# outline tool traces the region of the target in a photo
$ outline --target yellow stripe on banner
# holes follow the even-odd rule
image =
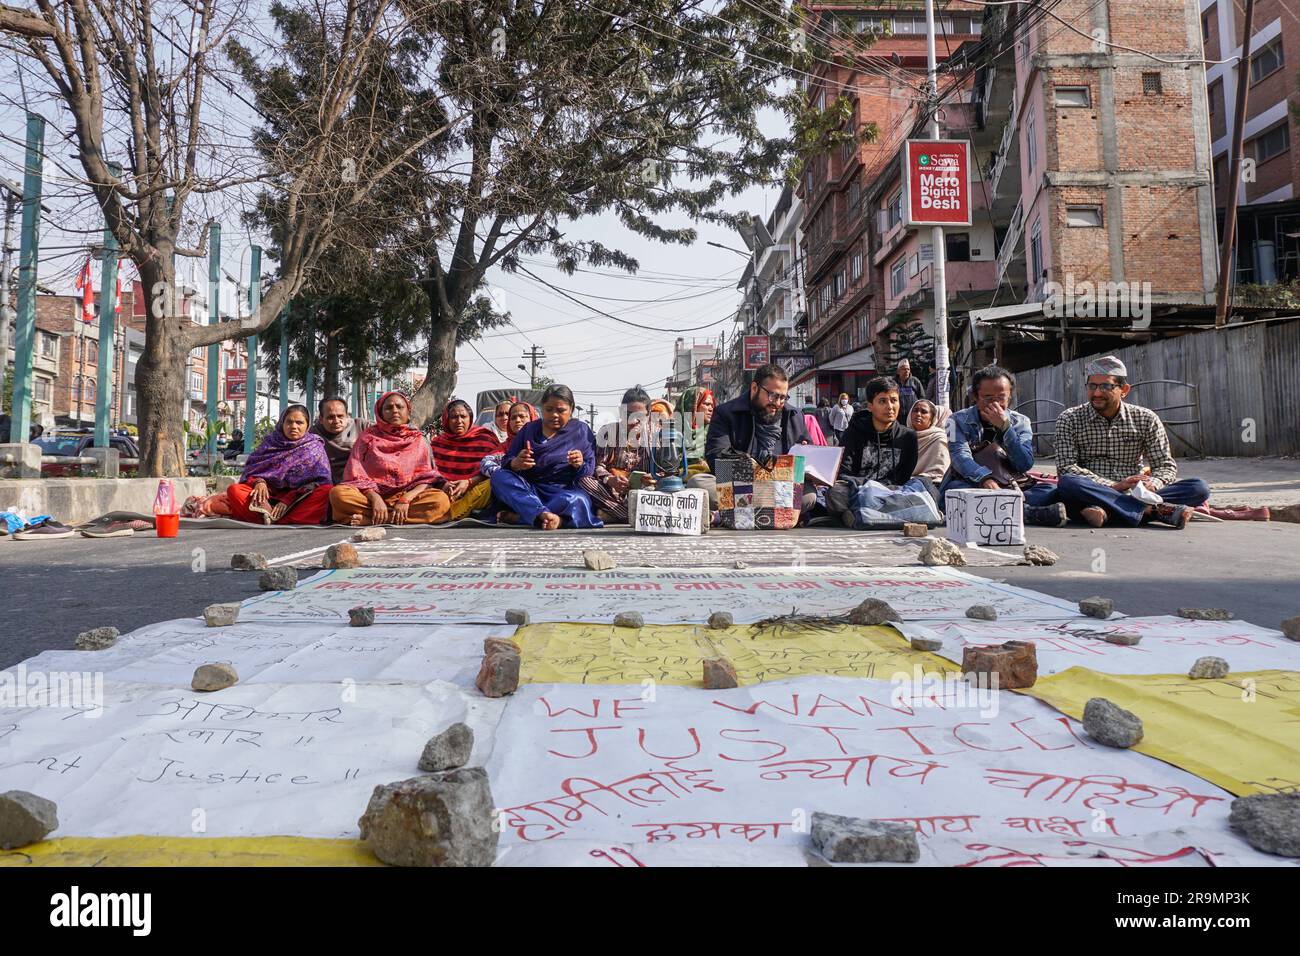
[[[279,836],[211,838],[207,837],[169,837],[136,835],[104,838],[70,837],[58,838],[0,853],[0,866],[78,867],[83,866],[253,867],[264,866],[384,866],[360,840]]]
[[[696,625],[651,625],[638,629],[592,624],[562,623],[532,625],[518,629],[513,639],[521,646],[521,683],[639,684],[647,680],[667,684],[702,686],[703,659],[725,657],[732,663],[742,686],[809,674],[887,679],[900,672],[911,675],[918,664],[928,673],[952,672],[959,668],[937,655],[913,651],[902,635],[888,627],[835,626],[826,628],[786,626],[771,628],[744,625],[718,630]]]
[[[1295,792],[1300,786],[1300,671],[1240,672],[1218,680],[1192,680],[1183,675],[1109,675],[1078,666],[1055,675],[1039,679],[1035,686],[1019,692],[1036,697],[1079,721],[1088,700],[1099,696],[1137,715],[1143,721],[1144,739],[1133,749],[1191,772],[1239,796],[1258,793]]]

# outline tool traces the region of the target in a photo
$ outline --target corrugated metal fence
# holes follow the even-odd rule
[[[1128,400],[1160,411],[1177,457],[1286,455],[1300,453],[1300,317],[1195,333],[1113,351],[1126,364],[1133,387]],[[1051,436],[1059,409],[1086,401],[1084,367],[1094,356],[1088,356],[1060,365],[1017,372],[1016,406],[1034,420],[1039,454],[1052,455]]]

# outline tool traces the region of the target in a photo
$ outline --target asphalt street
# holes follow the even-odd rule
[[[182,531],[177,539],[158,539],[152,531],[122,539],[71,538],[47,542],[0,539],[0,591],[7,609],[0,627],[0,667],[7,667],[47,649],[71,648],[77,632],[110,624],[125,632],[159,621],[197,616],[207,604],[243,599],[257,593],[257,573],[229,571],[230,557],[236,551],[257,551],[271,559],[347,539],[346,528]],[[1004,566],[967,568],[970,572],[1074,601],[1096,594],[1113,598],[1118,610],[1131,615],[1169,614],[1185,606],[1229,608],[1238,618],[1271,628],[1300,611],[1300,525],[1280,522],[1195,523],[1182,533],[1158,525],[1134,530],[1029,529],[1029,542],[1047,546],[1061,556],[1053,567]],[[709,532],[713,548],[730,536],[762,536],[770,545],[770,561],[745,555],[750,566],[831,563],[818,547],[844,531],[814,528],[785,532]],[[467,549],[456,563],[473,563],[477,547],[484,553],[541,532],[524,529],[407,529],[400,532],[405,537],[427,536],[432,543]],[[674,566],[676,556],[688,555],[695,539],[657,538],[646,550],[646,565]],[[576,540],[567,550],[565,541],[576,535],[628,535],[626,528],[597,532],[551,532],[557,563],[582,564]],[[889,537],[889,532],[861,532]]]

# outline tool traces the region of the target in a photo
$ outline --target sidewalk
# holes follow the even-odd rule
[[[1232,506],[1268,506],[1272,508],[1300,504],[1300,459],[1262,458],[1229,458],[1179,459],[1179,473],[1181,477],[1199,477],[1208,482],[1212,490],[1210,504],[1217,507]],[[1055,474],[1055,460],[1041,459],[1036,462],[1035,470]]]

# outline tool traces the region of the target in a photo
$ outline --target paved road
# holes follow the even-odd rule
[[[255,550],[274,557],[333,543],[347,536],[343,529],[184,531],[177,539],[158,539],[150,532],[125,539],[70,539],[42,542],[0,541],[0,592],[7,603],[0,630],[0,668],[53,648],[70,648],[77,632],[98,625],[114,625],[124,632],[158,621],[198,615],[205,604],[243,599],[257,592],[257,575],[228,571],[231,553]],[[1118,610],[1131,614],[1173,613],[1180,605],[1229,607],[1238,617],[1269,628],[1300,611],[1300,524],[1243,522],[1197,523],[1183,533],[1156,527],[1125,531],[1082,529],[1030,529],[1030,540],[1060,553],[1061,562],[1050,568],[1012,566],[968,568],[976,574],[1025,586],[1071,601],[1098,594],[1114,598]],[[734,536],[750,565],[824,564],[842,552],[843,530],[811,529],[761,535],[770,545],[770,561],[755,561],[751,549],[757,533],[710,533],[711,548]],[[474,563],[476,548],[487,557],[497,545],[532,544],[541,533],[520,529],[450,529],[437,532],[408,530],[403,535],[425,534],[440,547],[464,549],[457,563]],[[652,539],[646,543],[649,565],[682,565],[699,544],[691,539]],[[593,532],[558,532],[551,536],[557,561],[580,562],[577,539]],[[627,536],[626,530],[611,529],[599,534]]]

